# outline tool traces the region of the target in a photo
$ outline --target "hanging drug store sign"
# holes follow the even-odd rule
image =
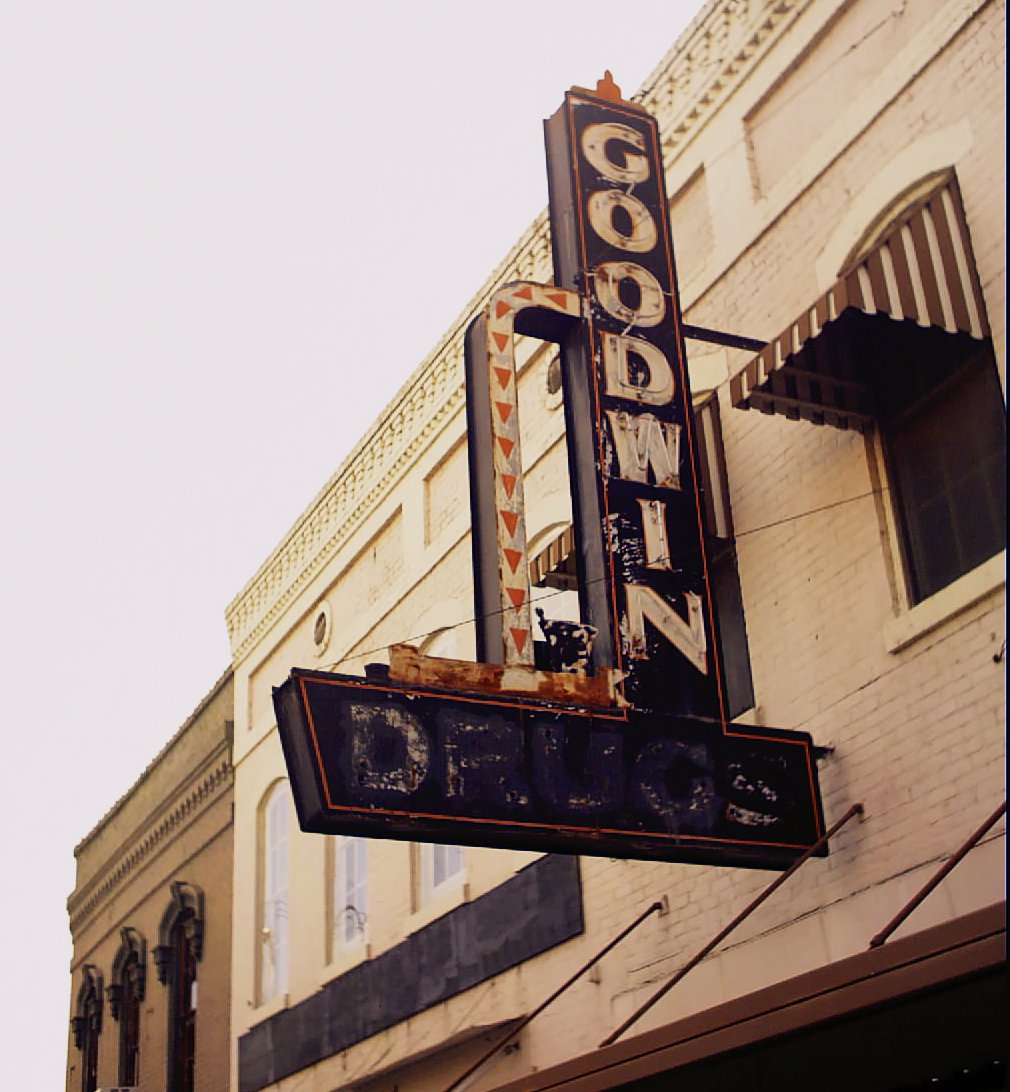
[[[297,669],[273,696],[301,825],[314,831],[588,854],[783,867],[822,835],[823,825],[810,737],[805,733],[727,726],[721,692],[718,644],[708,588],[702,509],[697,492],[690,401],[655,119],[602,84],[596,94],[574,90],[546,127],[556,283],[512,282],[495,291],[466,338],[467,411],[478,665],[393,653],[388,677],[369,680]],[[560,343],[582,619],[571,638],[596,631],[589,675],[537,671],[530,606],[514,340],[520,332]]]
[[[715,724],[635,710],[577,709],[519,696],[449,693],[430,687],[379,683],[298,669],[275,694],[275,704],[302,828],[320,832],[589,854],[770,867],[783,866],[821,835],[808,747],[792,734],[761,730],[744,737],[728,736]]]

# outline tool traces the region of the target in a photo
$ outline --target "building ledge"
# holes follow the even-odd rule
[[[884,628],[884,641],[887,652],[896,653],[1005,586],[1006,580],[1006,554],[1004,550],[926,599],[886,622]]]

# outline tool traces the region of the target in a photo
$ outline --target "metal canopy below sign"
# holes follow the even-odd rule
[[[643,108],[623,100],[608,76],[592,93],[575,88],[546,126],[556,284],[516,282],[498,288],[466,337],[467,415],[478,663],[424,657],[403,645],[393,648],[389,670],[363,678],[295,669],[273,698],[301,826],[312,831],[621,857],[782,868],[816,844],[824,832],[812,743],[809,734],[727,724],[689,388],[656,122]],[[514,343],[517,332],[560,343],[582,623],[540,621],[562,671],[537,671],[531,616]]]

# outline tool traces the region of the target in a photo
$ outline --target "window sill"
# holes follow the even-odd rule
[[[409,925],[411,933],[418,930],[462,904],[471,901],[470,884],[465,880],[465,873],[460,873],[458,879],[453,878],[441,885],[437,890],[426,895],[423,902],[411,915]]]
[[[885,623],[884,630],[885,649],[892,654],[898,652],[958,614],[976,604],[1006,585],[1006,554],[1004,550],[928,598]]]
[[[341,945],[333,954],[330,960],[323,968],[320,978],[321,985],[343,974],[359,964],[372,959],[372,947],[370,942],[361,939]]]
[[[290,1004],[290,992],[283,992],[259,1001],[253,1006],[254,1016],[254,1022],[258,1023],[284,1009],[288,1008]]]

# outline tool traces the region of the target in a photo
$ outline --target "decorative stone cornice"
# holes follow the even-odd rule
[[[232,679],[232,669],[230,664],[181,726],[148,764],[132,786],[112,806],[92,829],[74,848],[74,857],[79,857],[85,849],[101,836],[110,821],[125,808],[138,792],[142,791],[150,776],[159,769],[170,752],[189,736],[196,725]],[[232,709],[230,704],[222,737],[230,741]],[[205,758],[209,760],[213,752],[207,751]],[[186,749],[192,753],[191,742]]]
[[[711,0],[674,44],[634,97],[657,116],[669,165],[673,152],[680,149],[726,99],[782,30],[812,0]]]
[[[104,869],[70,896],[67,905],[72,935],[76,933],[83,925],[116,891],[129,876],[178,832],[180,827],[192,821],[225,789],[232,784],[232,768],[230,757],[225,755],[172,807],[152,822],[144,834],[135,841],[108,868]]]
[[[375,506],[463,404],[463,340],[467,326],[497,289],[512,280],[549,280],[553,271],[546,211],[535,220],[434,349],[398,393],[290,531],[224,611],[235,665],[245,658],[316,575],[327,565]],[[668,161],[740,81],[787,19],[811,0],[711,0],[667,54],[635,98],[649,108],[659,119]]]
[[[467,325],[499,286],[516,279],[548,279],[552,270],[546,214],[540,214],[434,350],[395,397],[280,544],[225,611],[235,663],[243,659],[315,575],[330,561],[380,499],[384,496],[464,403],[463,372],[463,343]]]

